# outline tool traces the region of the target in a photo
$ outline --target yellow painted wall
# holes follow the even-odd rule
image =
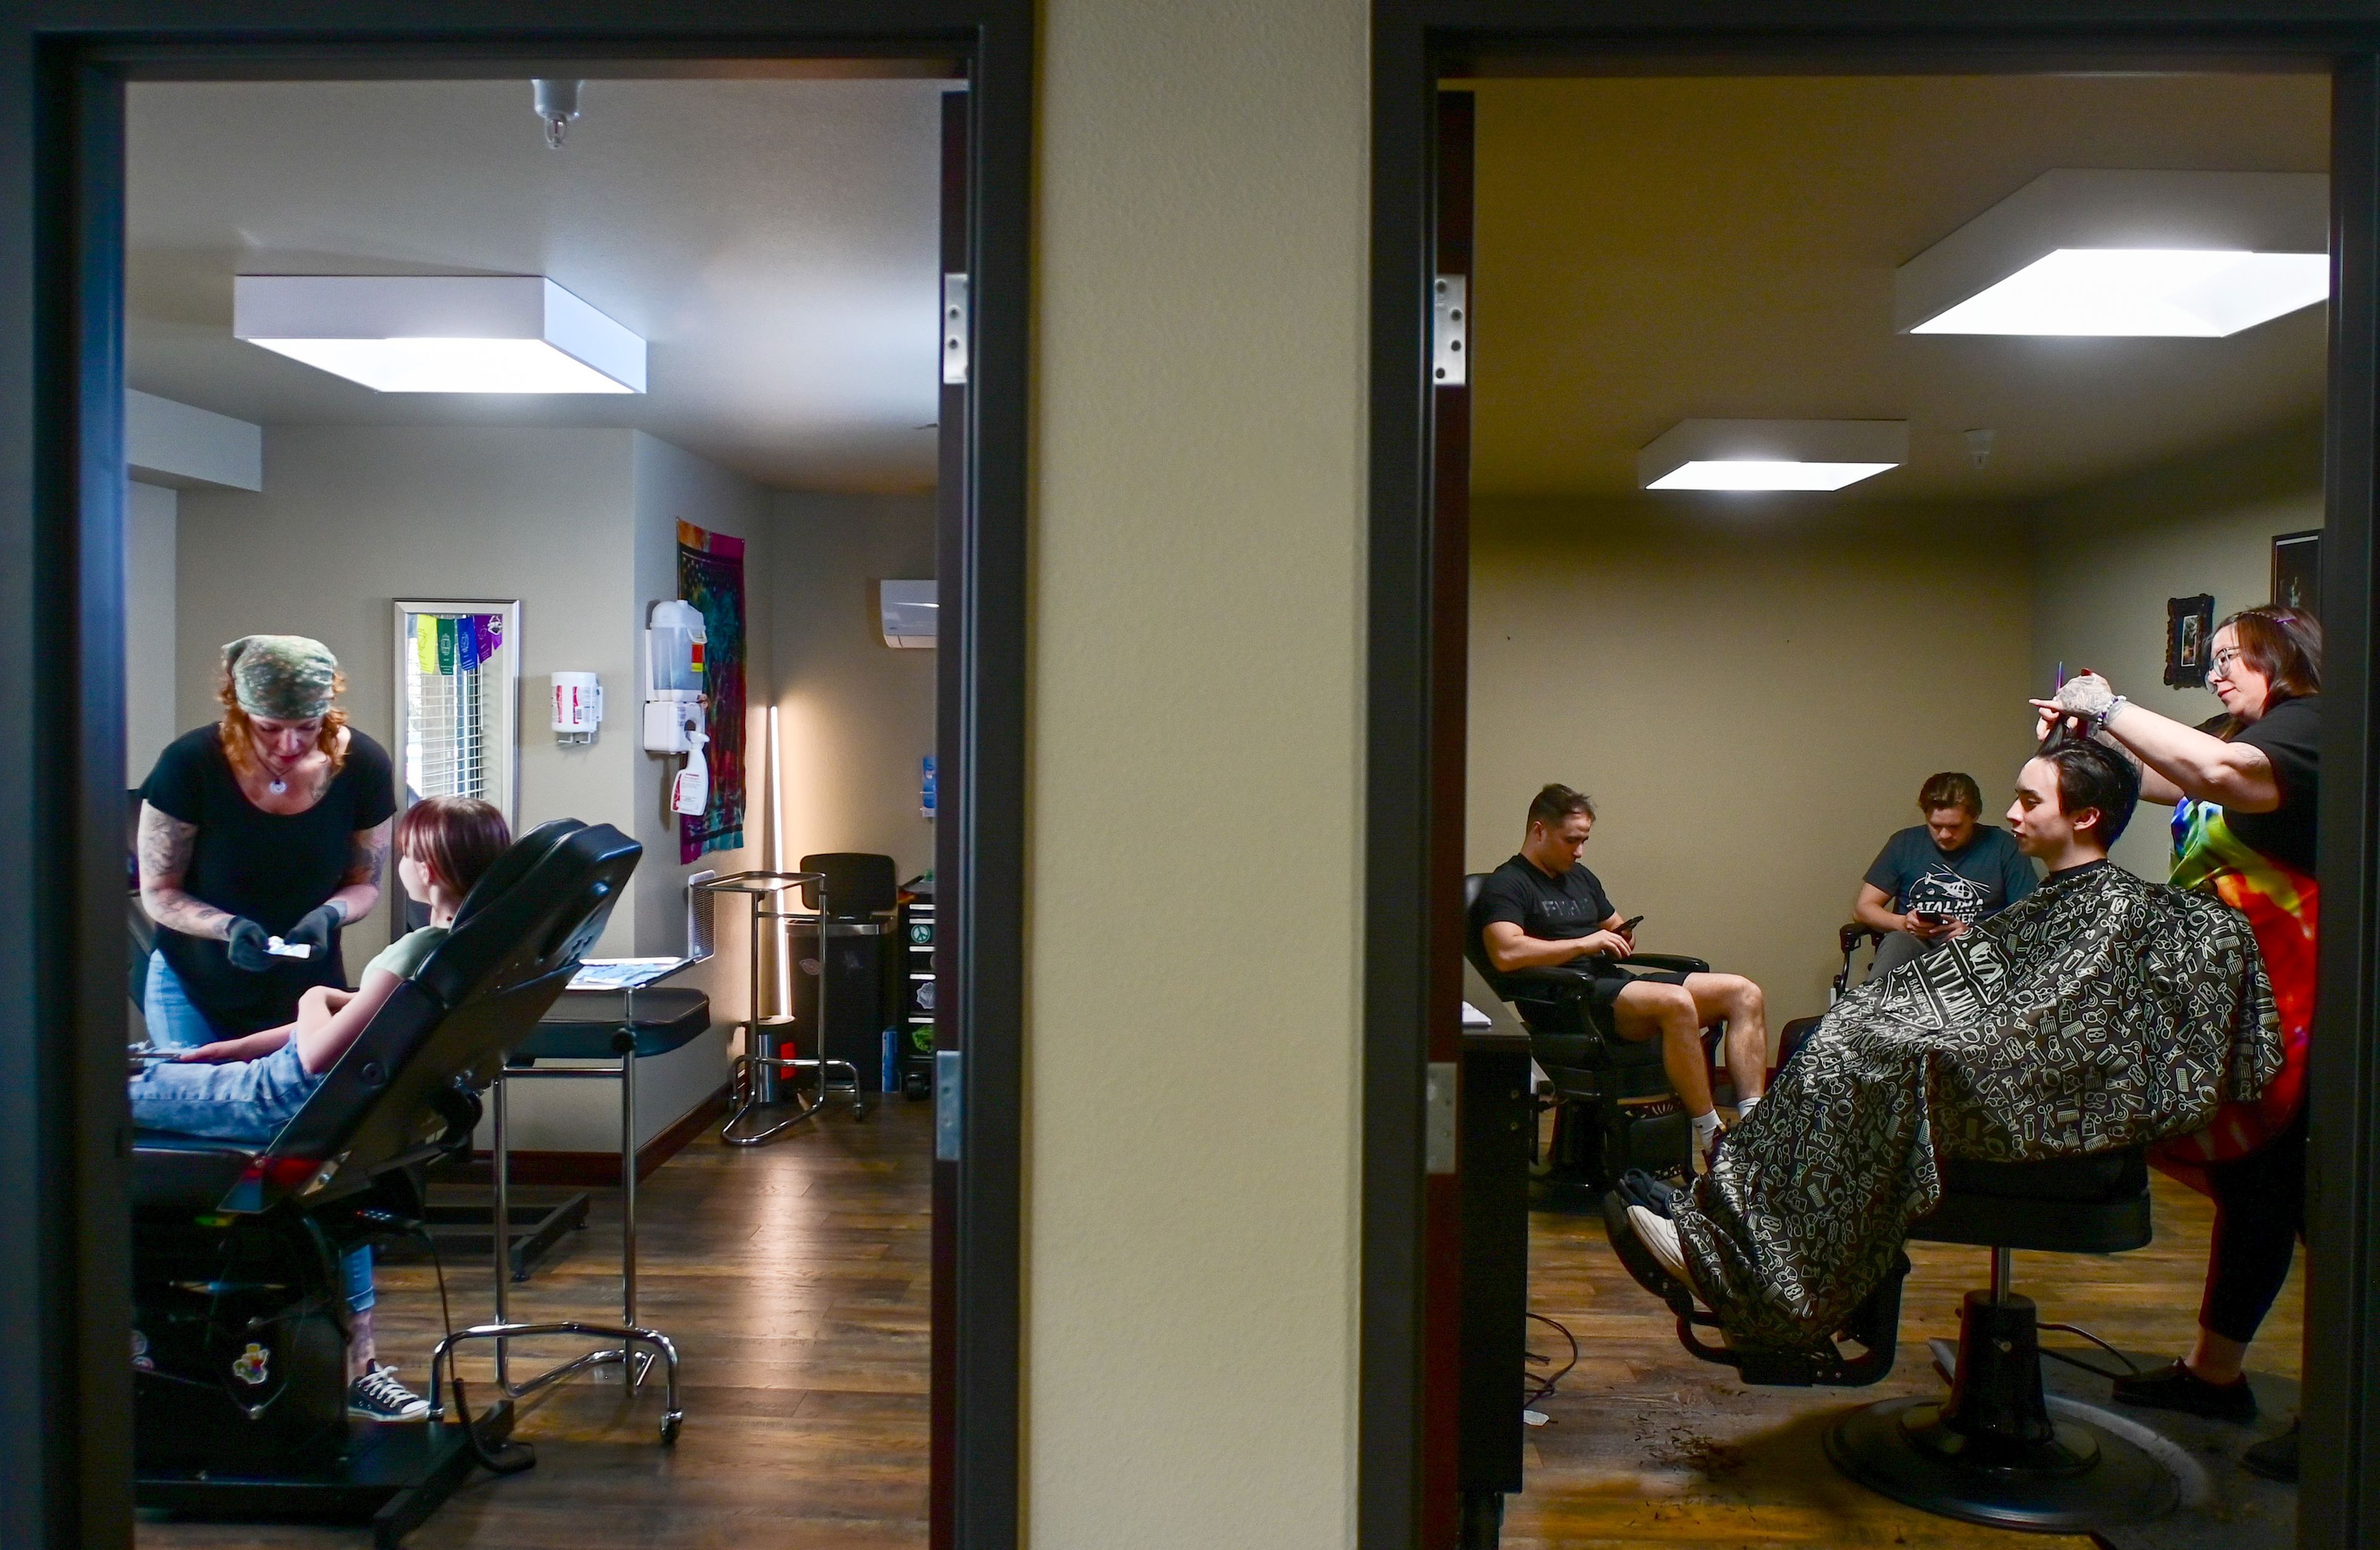
[[[2216,618],[2269,599],[2271,538],[2323,527],[2322,430],[2319,418],[2280,428],[2224,449],[2058,498],[2039,508],[2034,537],[2036,597],[2032,678],[2046,687],[2061,660],[2073,671],[2090,667],[2107,674],[2119,692],[2157,712],[2193,723],[2220,712],[2219,701],[2202,687],[2174,689],[2162,684],[2168,599],[2212,593]],[[2169,857],[2168,808],[2144,806],[2111,854],[2145,878],[2165,880]]]
[[[1367,11],[1361,0],[1180,5],[1150,0],[1050,0],[1044,8],[1036,201],[1035,454],[1027,976],[1026,1516],[1036,1547],[1302,1549],[1353,1543],[1355,1355]]]
[[[1752,977],[1768,992],[1773,1023],[1821,1011],[1839,954],[1835,939],[1866,867],[1890,832],[1919,821],[1913,799],[1927,774],[1954,768],[1975,775],[1994,817],[2029,745],[2024,673],[2031,642],[2029,577],[2021,515],[1989,507],[1906,508],[1853,505],[1833,514],[1809,502],[1715,504],[1482,501],[1474,516],[1467,861],[1488,870],[1517,849],[1530,796],[1550,780],[1589,792],[1601,815],[1585,857],[1624,914],[1646,914],[1638,940],[1648,951],[1690,952]]]

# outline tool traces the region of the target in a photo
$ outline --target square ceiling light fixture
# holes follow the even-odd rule
[[[1900,267],[1895,276],[1896,329],[1913,333],[2223,337],[2322,301],[2329,295],[2328,179],[2322,174],[2056,169],[2044,174]]]
[[[250,275],[235,277],[235,336],[383,393],[642,394],[646,387],[646,342],[543,276],[358,276]]]
[[[1648,490],[1823,491],[1838,490],[1905,463],[1908,453],[1908,422],[1882,420],[1755,420],[1690,419],[1681,422],[1638,453],[1639,487]]]

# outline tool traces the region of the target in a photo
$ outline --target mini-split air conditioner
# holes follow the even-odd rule
[[[936,580],[886,580],[879,583],[882,635],[887,647],[898,648],[934,648],[937,643],[938,595]]]

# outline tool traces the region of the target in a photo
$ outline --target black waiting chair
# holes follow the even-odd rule
[[[451,935],[395,993],[301,1108],[262,1146],[139,1131],[132,1148],[136,1499],[141,1506],[230,1517],[370,1518],[383,1544],[424,1517],[509,1430],[510,1409],[499,1404],[476,1425],[351,1423],[346,1410],[348,1315],[338,1260],[350,1245],[419,1229],[422,1169],[469,1147],[483,1090],[572,977],[625,887],[641,848],[614,829],[557,819],[516,842],[465,900]],[[585,1331],[651,1345],[668,1363],[670,1435],[677,1410],[675,1351],[646,1330]]]
[[[1944,1195],[1934,1213],[1911,1225],[1911,1240],[1988,1247],[1992,1252],[1990,1286],[1968,1294],[1947,1399],[1905,1398],[1873,1404],[1840,1417],[1826,1435],[1827,1453],[1845,1474],[1897,1500],[1951,1518],[2001,1528],[2069,1532],[2154,1520],[2177,1505],[2180,1484],[2167,1465],[2137,1443],[2070,1410],[2052,1417],[2043,1384],[2035,1305],[2010,1287],[2010,1251],[2108,1253],[2141,1248],[2152,1240],[2151,1205],[2144,1152],[2128,1151],[2028,1163],[1945,1159]],[[1682,1344],[1697,1358],[1737,1368],[1747,1384],[1861,1387],[1881,1381],[1894,1365],[1903,1282],[1910,1268],[1905,1254],[1828,1343],[1798,1350],[1743,1350],[1705,1343],[1695,1331],[1718,1327],[1685,1288],[1661,1272],[1626,1221],[1626,1201],[1616,1191],[1604,1200],[1610,1240],[1632,1276],[1672,1306]]]
[[[1580,971],[1556,967],[1500,975],[1486,961],[1475,915],[1486,874],[1464,877],[1465,956],[1489,987],[1514,1008],[1530,1036],[1532,1057],[1551,1084],[1555,1120],[1550,1174],[1555,1193],[1581,1193],[1591,1202],[1633,1167],[1681,1176],[1689,1165],[1689,1126],[1664,1067],[1658,1041],[1628,1041],[1598,1026],[1584,1002],[1592,980]],[[1682,954],[1637,953],[1621,961],[1626,966],[1684,973],[1708,973],[1708,962]],[[1722,1023],[1706,1030],[1706,1055],[1725,1029]],[[1725,1084],[1715,1072],[1715,1091]]]

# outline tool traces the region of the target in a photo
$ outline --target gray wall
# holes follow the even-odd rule
[[[936,650],[889,648],[882,640],[877,583],[935,576],[935,519],[933,496],[849,496],[782,491],[775,498],[775,647],[783,763],[784,854],[789,864],[807,852],[859,851],[892,854],[905,879],[933,866],[934,828],[919,812],[920,760],[935,749]]]
[[[2317,419],[2282,428],[2216,453],[2161,466],[2048,502],[2038,511],[2034,531],[2034,606],[2030,684],[2046,695],[2059,660],[2072,672],[2089,667],[2107,674],[2119,693],[2163,714],[2192,724],[2220,712],[2219,702],[2200,685],[2178,690],[2162,684],[2167,599],[2211,592],[2216,617],[2269,600],[2271,538],[2323,526],[2321,424]],[[2168,808],[2144,805],[2112,854],[2118,862],[2160,882],[2169,872]]]
[[[387,745],[394,742],[393,599],[403,597],[519,598],[524,709],[541,707],[546,675],[558,669],[600,672],[612,715],[596,745],[559,747],[536,714],[525,715],[520,750],[520,827],[564,816],[630,826],[633,820],[634,674],[631,433],[612,430],[280,427],[267,430],[262,491],[190,490],[182,496],[179,552],[179,723],[186,728],[214,721],[221,644],[252,632],[298,633],[322,639],[339,658],[348,682],[344,702],[356,726]],[[347,954],[357,966],[386,940],[387,897],[381,910],[353,928]],[[600,951],[634,951],[634,909],[617,911]]]
[[[182,731],[177,713],[176,564],[178,496],[174,489],[134,480],[128,483],[125,584],[127,702],[126,710],[127,786],[136,786],[144,781],[161,749]]]
[[[522,708],[518,817],[523,829],[559,816],[615,824],[647,847],[635,881],[597,950],[602,955],[672,955],[685,947],[684,878],[705,866],[726,871],[755,866],[764,793],[753,789],[746,848],[682,866],[664,791],[677,762],[640,748],[641,636],[651,600],[676,595],[675,523],[682,519],[747,539],[751,708],[757,720],[771,692],[768,496],[757,486],[639,431],[509,428],[342,428],[274,426],[266,433],[262,491],[193,490],[182,494],[178,575],[179,728],[212,721],[220,644],[255,631],[298,633],[322,638],[342,660],[354,724],[387,745],[394,743],[393,600],[400,597],[519,598]],[[516,1106],[516,1144],[527,1150],[599,1151],[617,1146],[617,1092],[606,1084],[525,1084]],[[717,1025],[706,1037],[639,1068],[638,1134],[646,1139],[718,1089],[726,1076],[727,1028]],[[607,720],[593,745],[559,745],[547,727],[548,675],[556,671],[595,671],[605,684]],[[721,955],[679,981],[710,990],[719,1022],[744,1015],[746,936],[734,926],[722,932]],[[385,941],[395,878],[381,910],[351,928],[347,956],[354,970]]]

